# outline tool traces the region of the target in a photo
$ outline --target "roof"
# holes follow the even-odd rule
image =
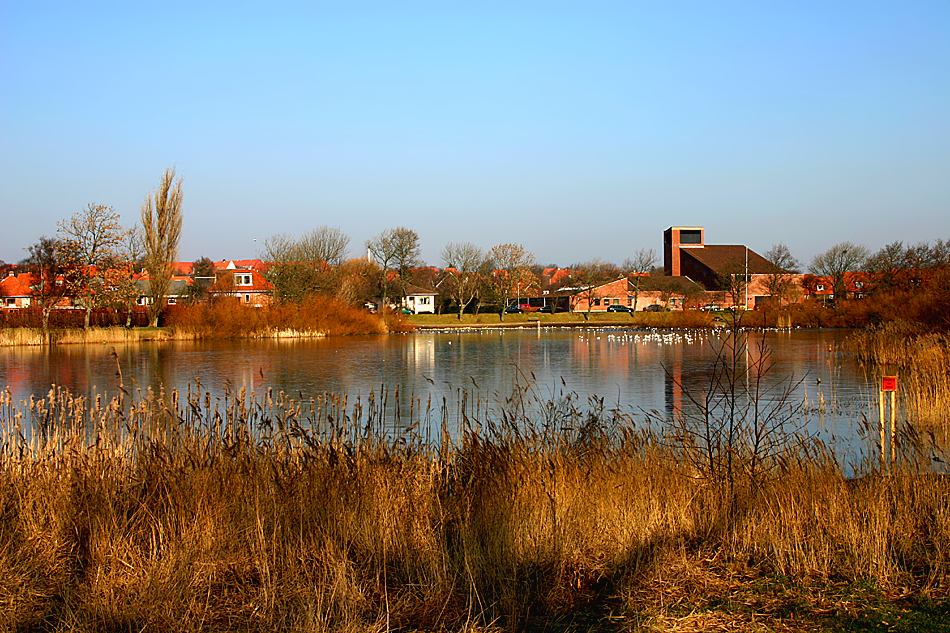
[[[272,284],[266,279],[261,271],[248,268],[241,269],[230,269],[226,272],[231,273],[232,277],[231,282],[234,281],[233,277],[237,275],[251,275],[251,285],[240,285],[233,283],[229,286],[227,282],[222,283],[222,279],[227,273],[218,272],[216,283],[211,288],[212,292],[239,293],[271,292],[274,288]]]
[[[677,292],[683,294],[687,294],[691,292],[704,291],[702,286],[689,278],[684,276],[669,276],[662,275],[658,276],[644,276],[639,278],[639,291],[644,292],[656,291],[665,292]],[[631,286],[637,283],[632,281]]]
[[[251,270],[262,270],[266,268],[265,263],[260,259],[226,259],[211,262],[215,272],[230,270],[246,269]],[[193,275],[195,262],[183,261],[179,261],[172,264],[175,275],[189,276]]]
[[[834,282],[831,276],[822,276],[810,274],[806,274],[802,276],[802,285],[810,294],[821,295],[834,295]],[[855,293],[860,292],[868,292],[865,286],[873,281],[872,276],[864,272],[844,272],[842,279],[846,291]],[[816,287],[820,284],[824,287],[820,290]]]
[[[542,270],[542,277],[548,285],[555,286],[562,283],[571,277],[573,271],[570,269],[555,267],[549,267]]]
[[[167,296],[182,296],[187,292],[187,288],[193,283],[190,277],[184,276],[173,276],[168,288]],[[150,291],[150,281],[146,278],[142,278],[135,281],[135,285],[142,295],[147,295]]]
[[[16,275],[9,275],[0,280],[0,296],[7,297],[25,297],[32,296],[31,286],[33,282],[33,276],[29,273],[21,273]]]
[[[428,289],[415,285],[411,284],[407,284],[405,290],[405,296],[414,295],[436,295],[439,293],[437,291]]]
[[[719,275],[748,272],[750,274],[769,274],[782,272],[779,268],[754,251],[743,245],[707,245],[700,248],[693,248],[681,251],[681,257],[691,257]],[[746,257],[748,257],[748,266],[746,269]]]
[[[263,269],[265,265],[263,261],[259,259],[246,259],[242,260],[225,260],[214,262],[215,271],[226,270],[236,270],[240,269],[249,270],[259,270]]]

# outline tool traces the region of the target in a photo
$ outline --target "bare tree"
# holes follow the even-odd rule
[[[656,252],[652,249],[640,249],[635,252],[633,257],[625,260],[623,264],[623,269],[627,272],[630,279],[633,290],[633,303],[632,310],[636,313],[641,281],[644,277],[650,274],[652,270],[656,267]]]
[[[449,288],[452,297],[458,305],[458,319],[461,320],[464,310],[477,294],[481,276],[480,272],[484,266],[486,258],[485,254],[475,245],[467,242],[460,243],[449,243],[442,249],[442,257]]]
[[[295,248],[299,257],[304,260],[311,262],[322,262],[329,266],[339,266],[345,259],[350,239],[340,228],[321,226],[306,233],[296,241]]]
[[[845,280],[846,273],[862,269],[868,257],[868,250],[863,246],[846,241],[833,246],[823,253],[816,256],[812,261],[810,269],[813,274],[829,278],[832,284],[835,299],[846,299],[847,291]]]
[[[421,263],[421,249],[420,238],[414,230],[403,227],[397,227],[392,230],[392,243],[394,251],[393,265],[398,274],[400,298],[404,297],[406,284],[410,281],[412,268]]]
[[[407,283],[411,268],[419,263],[421,250],[419,236],[414,230],[403,227],[395,227],[384,231],[366,243],[369,253],[381,269],[381,307],[386,307],[390,283],[389,274],[391,270],[397,271],[398,283],[399,287],[397,291],[402,294]]]
[[[504,320],[504,315],[510,299],[515,291],[521,288],[527,288],[533,277],[531,267],[534,263],[534,257],[523,245],[514,243],[504,243],[493,246],[490,250],[488,256],[494,270],[490,271],[488,277],[492,292],[498,300],[500,320]]]
[[[788,247],[783,243],[776,243],[765,253],[765,257],[776,269],[766,275],[766,286],[770,297],[774,297],[780,302],[790,299],[793,291],[795,289],[794,276],[800,270],[800,263],[792,254]]]
[[[873,275],[875,290],[890,290],[899,286],[902,278],[906,275],[908,266],[907,250],[902,241],[895,241],[884,246],[866,260],[864,266],[865,270]]]
[[[29,255],[22,263],[31,274],[33,299],[40,306],[42,317],[42,329],[48,338],[49,332],[49,321],[52,310],[66,302],[81,285],[81,267],[75,242],[50,238],[44,236],[28,248]]]
[[[340,274],[340,281],[336,296],[342,300],[354,305],[361,305],[378,297],[379,275],[379,269],[375,264],[364,259],[352,259],[344,262],[339,268]]]
[[[169,167],[163,174],[160,186],[151,194],[147,195],[141,210],[141,221],[143,228],[145,258],[144,262],[149,278],[149,294],[151,302],[148,308],[150,326],[156,327],[171,283],[182,225],[182,213],[181,208],[183,195],[181,178],[175,181],[175,170]]]
[[[80,271],[80,276],[75,298],[79,304],[85,309],[84,328],[89,329],[91,313],[94,307],[103,305],[109,301],[108,291],[109,285],[104,282],[107,275],[106,268],[115,264],[124,235],[119,216],[110,206],[99,204],[88,204],[86,208],[76,213],[69,219],[58,223],[59,232],[64,239],[73,242]]]
[[[339,267],[344,260],[349,238],[338,229],[327,227],[319,227],[298,239],[282,234],[272,236],[265,244],[265,257],[268,261],[269,266],[265,276],[275,288],[275,297],[282,301],[299,301],[314,293],[330,294],[338,290],[339,282]]]
[[[117,287],[116,294],[116,299],[126,311],[126,328],[132,327],[132,314],[139,295],[139,290],[137,284],[138,273],[144,265],[145,246],[144,241],[144,233],[141,226],[137,225],[123,232],[123,241],[119,251],[122,275],[117,277],[116,282]]]
[[[620,269],[614,264],[595,259],[590,261],[572,266],[571,282],[577,290],[577,295],[586,300],[587,308],[584,314],[585,320],[589,320],[592,305],[596,295],[596,289],[605,283],[616,280],[622,276]]]

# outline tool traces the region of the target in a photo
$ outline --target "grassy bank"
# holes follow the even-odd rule
[[[420,427],[403,422],[393,437],[392,394],[357,402],[326,394],[305,402],[267,392],[254,402],[243,391],[216,402],[196,387],[187,394],[155,394],[88,401],[59,390],[29,406],[0,400],[0,578],[0,628],[7,630],[254,630],[258,631],[523,629],[804,630],[869,627],[873,630],[944,630],[950,621],[950,483],[906,463],[887,477],[874,473],[848,481],[831,459],[805,447],[773,462],[767,476],[745,477],[749,457],[744,450],[728,451],[739,475],[725,479],[697,466],[693,443],[635,430],[630,419],[610,411],[554,401],[538,415],[520,405],[517,393],[493,419],[469,419],[456,437],[428,443]],[[420,412],[417,422],[445,420],[448,410]]]
[[[542,326],[614,326],[672,328],[686,328],[709,327],[713,326],[713,316],[707,313],[694,311],[690,312],[671,312],[651,313],[639,312],[635,314],[621,313],[591,313],[586,320],[583,313],[563,313],[551,314],[535,313],[507,314],[502,321],[497,313],[464,314],[460,321],[457,314],[432,314],[410,315],[406,317],[408,323],[419,329],[457,327],[520,327],[535,326],[540,322]]]

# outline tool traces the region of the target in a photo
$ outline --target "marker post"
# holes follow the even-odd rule
[[[896,461],[896,445],[895,441],[896,431],[896,405],[897,375],[888,376],[881,377],[879,397],[880,444],[880,456],[882,473],[888,466],[886,440],[887,431],[886,418],[886,393],[890,393],[890,445],[889,464],[893,465]]]

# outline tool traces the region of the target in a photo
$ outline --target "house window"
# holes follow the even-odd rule
[[[418,300],[420,305],[425,305],[429,304],[429,297],[422,297]]]
[[[248,286],[252,285],[252,274],[235,274],[235,284],[238,286]]]
[[[613,300],[613,304],[616,305],[617,305],[620,303],[620,299],[618,298],[614,298]]]
[[[823,284],[817,284],[816,287],[816,291],[818,291],[819,292],[824,291],[825,287]]]
[[[170,296],[167,300],[167,304],[170,305],[176,305],[177,303],[177,298],[171,297]]]
[[[13,298],[6,298],[6,305],[10,306],[14,306],[15,304],[15,299]]]
[[[862,288],[863,288],[864,285],[862,281],[856,281],[855,283],[855,287],[859,289]]]
[[[245,303],[250,303],[251,301],[251,296],[250,294],[246,294],[245,293],[244,298]]]
[[[600,299],[598,298],[594,298],[593,300],[593,304],[591,305],[598,306],[600,305]]]

